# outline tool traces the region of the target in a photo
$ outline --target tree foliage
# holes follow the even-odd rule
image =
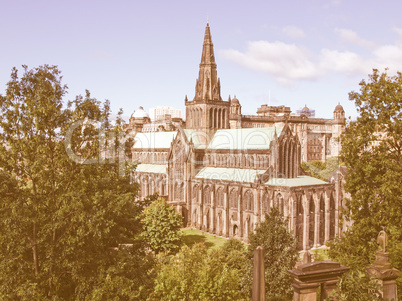
[[[80,96],[66,106],[62,99],[68,88],[62,84],[62,78],[57,67],[45,65],[31,70],[24,66],[24,73],[20,79],[14,67],[4,96],[0,96],[0,109],[2,116],[0,123],[0,231],[0,298],[4,300],[77,299],[85,299],[93,293],[95,288],[118,282],[117,277],[135,276],[125,290],[125,296],[134,299],[141,295],[150,282],[147,272],[152,264],[146,257],[138,237],[141,230],[140,216],[143,210],[142,204],[134,202],[139,187],[130,183],[128,167],[121,172],[113,155],[106,160],[99,155],[104,147],[101,137],[106,137],[110,131],[121,132],[118,126],[113,128],[109,119],[110,107],[107,100],[103,105],[87,93],[85,97]],[[123,256],[110,253],[110,247],[117,247],[120,243],[133,244],[132,250]],[[135,262],[141,267],[136,275],[121,268],[123,264]],[[119,146],[109,141],[109,155]],[[96,127],[90,120],[102,122],[103,128]],[[120,281],[127,283],[129,278]]]
[[[191,248],[187,246],[183,246],[179,252],[174,256],[166,258],[161,262],[156,280],[155,290],[151,295],[150,300],[245,300],[244,292],[248,290],[243,289],[241,280],[247,269],[247,261],[246,252],[241,242],[234,242],[230,239],[225,245],[217,249],[212,249],[208,251],[205,245],[201,243],[194,244]]]
[[[373,262],[378,247],[375,242],[379,232],[384,227],[389,236],[389,248],[393,265],[400,270],[402,269],[402,250],[401,246],[402,236],[402,188],[400,181],[402,174],[402,74],[391,76],[374,69],[368,81],[362,80],[360,84],[360,91],[348,93],[350,100],[354,101],[360,116],[354,121],[349,122],[344,133],[341,138],[342,144],[341,159],[347,167],[347,172],[345,180],[345,189],[350,195],[343,215],[345,219],[353,221],[352,227],[343,236],[330,244],[331,249],[329,255],[343,264],[356,269],[362,269]]]
[[[292,282],[292,277],[288,275],[287,271],[294,268],[298,255],[297,247],[295,238],[288,230],[288,220],[281,215],[278,208],[273,207],[269,214],[265,214],[265,220],[259,224],[254,233],[251,233],[249,237],[250,241],[249,250],[249,258],[253,259],[254,251],[258,246],[264,247],[265,282],[267,300],[280,297],[283,297],[291,299],[293,295]]]
[[[402,189],[400,183],[400,179],[402,175],[402,120],[402,73],[392,77],[374,70],[373,74],[369,76],[369,82],[363,80],[360,84],[360,92],[350,92],[349,98],[354,101],[360,114],[357,120],[349,123],[345,133],[342,137],[342,147],[341,156],[348,169],[345,188],[351,195],[351,199],[348,203],[347,217],[360,224],[372,224],[377,227],[376,231],[380,231],[382,226],[388,227],[400,226],[402,222]]]
[[[150,204],[151,205],[144,210],[142,221],[144,229],[142,235],[153,251],[157,254],[161,252],[170,253],[174,253],[180,248],[182,233],[180,230],[183,224],[183,218],[177,211],[162,198],[158,198]]]
[[[317,160],[309,162],[302,162],[301,167],[303,171],[312,176],[319,179],[323,180],[328,181],[333,174],[338,168],[340,164],[339,158],[337,157],[330,157],[332,158],[328,158],[325,162]]]
[[[347,301],[351,300],[368,301],[378,301],[383,300],[381,296],[381,289],[377,281],[367,275],[363,272],[356,270],[351,270],[341,276],[337,285],[338,289],[333,291],[325,300],[330,301]]]

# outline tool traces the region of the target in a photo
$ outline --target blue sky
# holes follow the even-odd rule
[[[347,116],[357,116],[354,104],[348,100],[348,92],[359,89],[359,81],[367,78],[372,69],[390,67],[389,74],[402,69],[402,1],[346,1],[342,0],[268,1],[138,1],[22,1],[0,0],[0,93],[4,94],[6,84],[10,77],[11,68],[15,66],[21,70],[23,64],[33,67],[45,64],[58,65],[69,88],[66,100],[70,100],[87,89],[99,100],[110,99],[114,114],[122,107],[127,116],[141,105],[148,111],[151,106],[168,105],[183,109],[185,94],[192,100],[201,56],[203,37],[208,14],[222,89],[223,99],[236,95],[243,107],[242,114],[255,114],[258,107],[265,104],[290,106],[293,112],[305,105],[316,110],[316,116],[330,118],[335,107],[339,102],[343,105]]]

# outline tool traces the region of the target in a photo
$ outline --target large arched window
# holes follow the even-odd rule
[[[304,248],[303,243],[303,236],[304,216],[304,211],[303,198],[302,194],[297,196],[296,206],[297,206],[296,210],[297,214],[296,219],[296,230],[297,244],[299,249],[303,249]]]
[[[181,200],[180,199],[180,185],[179,183],[175,183],[174,194],[176,202],[177,201]]]
[[[236,189],[233,188],[230,192],[229,200],[230,202],[230,208],[233,209],[237,209],[238,207],[238,195]]]
[[[275,200],[276,205],[279,210],[280,214],[284,215],[284,200],[282,195],[280,194],[279,193],[276,197],[276,202]]]
[[[335,236],[335,201],[332,193],[331,192],[329,208],[330,214],[330,240],[332,240]]]
[[[206,205],[210,205],[211,203],[211,191],[209,186],[206,186],[204,189],[204,204]]]
[[[311,246],[311,248],[314,244],[315,224],[315,202],[313,196],[310,197],[309,208],[309,246]]]
[[[198,203],[198,199],[199,189],[198,185],[196,185],[193,187],[193,191],[192,196],[193,202]]]
[[[324,192],[321,196],[320,201],[319,220],[320,229],[319,236],[319,241],[321,245],[323,245],[325,241],[325,217],[325,203]]]
[[[253,192],[251,190],[247,190],[244,195],[244,199],[245,209],[247,211],[254,211],[254,199]]]
[[[217,206],[220,207],[224,207],[224,192],[222,187],[219,187],[217,191],[216,198],[217,202]]]
[[[269,196],[267,192],[264,192],[262,200],[263,202],[263,209],[264,213],[269,214],[270,210],[270,205]]]

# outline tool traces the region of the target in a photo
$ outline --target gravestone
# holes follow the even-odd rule
[[[400,274],[400,271],[392,267],[389,258],[390,254],[387,250],[388,242],[388,236],[384,230],[379,233],[377,238],[377,242],[380,246],[380,250],[376,252],[376,259],[373,265],[365,269],[369,276],[374,276],[378,281],[382,289],[382,297],[386,300],[391,300],[398,301],[396,281]]]

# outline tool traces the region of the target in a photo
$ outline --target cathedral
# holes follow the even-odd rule
[[[299,250],[305,250],[320,246],[340,234],[339,215],[342,199],[339,181],[326,182],[303,174],[300,165],[302,161],[321,160],[338,155],[339,147],[338,139],[343,127],[345,117],[342,106],[338,105],[334,112],[334,119],[311,118],[306,106],[300,115],[292,115],[289,108],[284,106],[274,107],[264,105],[259,108],[256,116],[242,115],[240,101],[235,97],[224,102],[221,96],[221,85],[218,77],[209,23],[205,30],[201,61],[193,100],[185,99],[186,121],[172,118],[151,128],[152,123],[144,110],[137,110],[131,118],[128,129],[135,133],[131,154],[133,162],[138,164],[133,176],[141,188],[141,198],[156,193],[163,197],[183,215],[185,225],[224,237],[235,237],[248,243],[248,236],[274,206],[288,219],[288,228],[296,236]]]

